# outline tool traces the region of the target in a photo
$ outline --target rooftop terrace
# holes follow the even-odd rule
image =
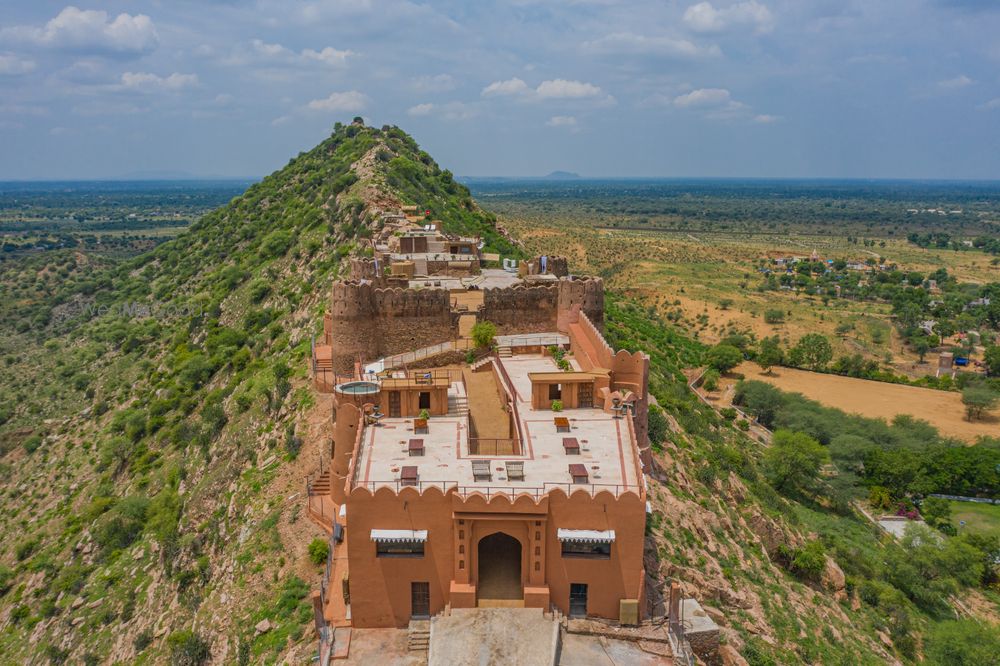
[[[510,407],[516,418],[514,439],[520,455],[487,455],[499,451],[509,450],[510,440],[471,439],[466,383],[456,375],[449,383],[449,415],[429,418],[426,431],[416,432],[414,418],[385,418],[376,426],[367,426],[361,434],[360,451],[355,462],[354,485],[373,489],[388,487],[398,490],[409,484],[421,491],[429,487],[456,488],[463,496],[473,492],[514,494],[523,492],[538,497],[559,487],[568,494],[579,488],[594,493],[606,490],[616,495],[629,491],[641,494],[642,478],[631,418],[618,418],[598,408],[578,408],[557,412],[531,409],[531,373],[561,373],[551,357],[538,354],[524,354],[506,358],[493,357],[500,369],[501,385],[496,400],[513,397]],[[407,467],[417,467],[416,482],[402,478],[413,472]],[[488,454],[471,454],[476,448]]]

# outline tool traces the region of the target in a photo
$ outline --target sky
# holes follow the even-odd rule
[[[1000,179],[1000,0],[516,0],[511,2],[375,0],[137,0],[72,4],[42,0],[5,0],[0,5],[0,179],[118,178],[173,173],[200,176],[261,177],[326,138],[334,123],[360,115],[371,125],[395,124],[409,132],[444,167],[461,176],[535,176],[561,169],[592,177],[780,177]]]

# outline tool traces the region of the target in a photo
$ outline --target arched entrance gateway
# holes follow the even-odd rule
[[[521,575],[521,545],[518,540],[502,532],[497,532],[480,539],[477,550],[478,572],[477,594],[480,605],[494,601],[511,601],[524,599]]]

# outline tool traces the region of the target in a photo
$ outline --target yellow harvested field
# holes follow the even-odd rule
[[[967,421],[959,393],[817,373],[787,368],[774,368],[771,375],[764,374],[760,367],[751,362],[745,362],[735,370],[750,380],[761,380],[772,384],[784,391],[799,393],[822,404],[867,417],[891,419],[900,414],[906,414],[929,422],[945,435],[973,443],[978,436],[1000,437],[1000,420],[995,413],[973,422]]]

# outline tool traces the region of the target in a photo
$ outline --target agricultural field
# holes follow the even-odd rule
[[[905,414],[928,422],[946,437],[953,437],[973,444],[978,437],[995,437],[1000,430],[1000,417],[990,413],[975,421],[967,421],[960,393],[912,386],[888,383],[782,367],[773,369],[767,374],[754,362],[746,362],[736,368],[735,373],[749,380],[764,381],[786,392],[799,393],[826,406],[870,418],[880,418],[890,422],[898,415]],[[726,376],[720,384],[721,395],[720,406],[729,406],[735,379]]]
[[[952,502],[948,503],[951,508],[951,524],[959,531],[1000,537],[1000,504],[985,504],[977,502]],[[964,525],[960,524],[964,521]]]
[[[915,379],[936,372],[936,353],[929,353],[923,363],[894,325],[892,304],[886,301],[828,298],[791,290],[762,290],[761,261],[782,257],[818,257],[864,263],[871,260],[926,274],[944,268],[960,282],[979,284],[1000,281],[1000,261],[994,256],[956,241],[962,249],[920,247],[905,238],[910,233],[948,229],[954,238],[995,236],[1000,227],[1000,204],[995,196],[955,189],[861,186],[807,183],[768,189],[767,184],[748,184],[742,189],[728,183],[641,183],[588,181],[581,183],[472,183],[473,193],[525,242],[530,251],[566,255],[578,270],[603,275],[611,288],[632,294],[701,341],[712,344],[733,333],[751,333],[757,338],[776,336],[787,347],[807,333],[821,333],[830,340],[835,357],[857,355],[873,360],[892,372]],[[932,206],[963,211],[953,215],[910,214]]]
[[[951,523],[958,531],[1000,537],[1000,505],[973,502],[949,501],[951,512]],[[964,520],[965,525],[961,525]]]

